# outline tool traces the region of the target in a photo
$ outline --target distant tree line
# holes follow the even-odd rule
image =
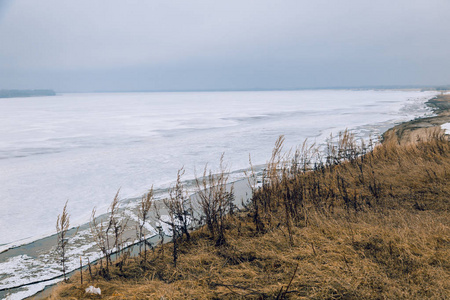
[[[0,98],[4,98],[23,97],[28,97],[47,96],[54,96],[57,94],[52,90],[47,89],[31,90],[9,90],[3,89],[1,90],[0,91]]]

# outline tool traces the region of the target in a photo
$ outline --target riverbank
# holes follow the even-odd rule
[[[30,244],[10,249],[2,254],[2,259],[7,260],[18,257],[41,258],[46,258],[46,264],[36,264],[36,260],[30,260],[35,263],[29,265],[29,272],[17,278],[11,278],[11,286],[4,286],[0,291],[0,298],[5,297],[10,293],[14,296],[10,299],[22,299],[22,295],[30,295],[30,291],[41,291],[27,299],[46,299],[54,287],[55,283],[63,280],[58,261],[58,255],[55,249],[58,242],[56,234]],[[89,223],[69,230],[66,235],[71,238],[66,250],[70,255],[66,263],[68,276],[72,276],[79,267],[80,257],[82,257],[83,266],[86,270],[88,261],[94,264],[102,257],[98,249]],[[169,196],[167,190],[154,191],[154,204],[149,214],[147,223],[144,228],[148,243],[155,246],[162,242],[166,243],[170,241],[172,236],[170,230],[166,224],[162,224],[155,214],[155,207],[159,207],[158,212],[162,216],[167,215],[167,209],[164,205],[162,199]],[[133,255],[137,255],[139,248],[137,241],[137,227],[139,223],[137,219],[138,211],[137,211],[140,199],[126,199],[120,202],[122,217],[127,218],[127,228],[123,233],[122,239],[127,242],[122,245]],[[243,203],[247,203],[252,194],[246,178],[227,183],[226,190],[233,188],[234,196],[234,206],[241,207]],[[199,207],[195,181],[185,181],[185,192],[189,194],[195,213],[193,217],[198,218]],[[97,216],[97,222],[108,220],[108,214]],[[21,267],[16,259],[9,264],[12,269]],[[236,178],[236,173],[241,173],[242,169],[226,175]],[[157,227],[162,225],[162,235],[158,234]],[[8,269],[1,270],[8,275]],[[257,166],[255,170],[260,170],[261,166]]]
[[[138,257],[111,267],[106,277],[103,266],[94,268],[92,280],[85,271],[87,282],[81,283],[79,274],[54,289],[51,299],[98,298],[84,292],[90,284],[102,289],[102,299],[127,299],[131,298],[170,299],[192,298],[205,299],[258,299],[262,298],[291,299],[380,299],[444,299],[450,297],[450,189],[448,185],[450,162],[450,143],[446,137],[436,135],[414,142],[385,142],[369,152],[349,134],[343,134],[337,148],[333,148],[328,162],[305,172],[302,166],[315,152],[304,148],[288,167],[282,163],[280,147],[276,146],[268,166],[265,183],[253,196],[253,203],[239,213],[227,217],[224,242],[219,244],[206,226],[192,233],[190,240],[184,239],[177,246],[178,256],[175,264],[172,245],[162,246],[148,252],[148,261]]]
[[[450,94],[442,94],[429,100],[426,104],[434,110],[436,116],[421,118],[402,123],[390,129],[383,134],[383,139],[386,140],[394,139],[401,144],[409,144],[417,142],[417,140],[425,140],[434,135],[444,134],[445,130],[441,126],[450,122]]]

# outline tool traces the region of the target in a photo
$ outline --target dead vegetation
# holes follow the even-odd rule
[[[138,238],[139,248],[139,252],[143,257],[144,265],[147,261],[147,246],[153,247],[147,242],[146,235],[147,231],[145,228],[146,223],[147,223],[149,218],[149,214],[154,202],[153,195],[153,186],[146,194],[141,197],[141,201],[138,210],[137,218],[138,216],[138,222],[136,230],[136,237]],[[144,245],[144,248],[142,252],[142,245]]]
[[[56,249],[60,257],[60,262],[62,269],[63,276],[65,281],[67,280],[66,275],[66,271],[67,271],[66,267],[67,257],[66,252],[66,248],[68,244],[68,240],[67,233],[69,229],[70,223],[70,217],[67,211],[67,207],[68,201],[66,201],[61,215],[58,215],[56,224],[57,238],[58,243]]]
[[[172,236],[172,249],[173,265],[176,267],[178,256],[178,252],[179,244],[184,236],[189,243],[190,239],[189,227],[193,217],[193,210],[190,198],[182,182],[182,177],[184,174],[184,170],[182,167],[177,173],[177,179],[175,184],[176,185],[169,189],[169,197],[163,200],[164,205],[167,210],[168,219],[163,218],[158,206],[156,211],[159,221],[168,225],[169,225]]]
[[[106,220],[103,220],[95,217],[96,211],[94,207],[91,217],[90,228],[93,239],[102,253],[105,260],[105,267],[103,267],[103,259],[100,260],[99,274],[101,274],[106,279],[110,278],[110,266],[112,266],[112,256],[114,253],[118,259],[123,254],[122,247],[126,241],[123,240],[123,235],[126,230],[129,219],[120,213],[119,190],[118,190],[108,210],[108,216]],[[118,262],[121,268],[123,263]],[[127,253],[123,259],[126,260],[127,256]]]
[[[201,210],[201,222],[205,223],[211,237],[215,242],[218,247],[226,243],[225,232],[229,218],[233,216],[234,211],[233,196],[233,186],[230,191],[227,191],[228,171],[224,165],[223,159],[224,155],[222,154],[220,161],[220,165],[218,174],[213,174],[211,170],[207,171],[207,166],[205,166],[202,179],[197,178],[196,182],[198,190],[198,203]]]
[[[221,210],[227,206],[227,192],[218,188],[200,198],[205,215],[210,214],[205,226],[177,240],[177,248],[169,252],[160,246],[147,254],[149,263],[143,268],[139,258],[131,258],[120,268],[111,264],[108,279],[95,270],[91,280],[81,285],[78,274],[56,287],[51,299],[219,299],[450,299],[450,143],[446,137],[439,135],[414,144],[400,145],[392,140],[375,147],[358,143],[350,133],[346,132],[327,144],[325,154],[306,144],[289,154],[282,154],[283,137],[278,140],[259,187],[254,186],[253,201],[234,214],[221,215]],[[199,188],[207,185],[218,186],[226,177],[212,177],[205,169],[204,181],[198,181]],[[102,296],[87,295],[83,290],[91,284],[102,288]],[[173,251],[177,251],[177,261],[173,263]],[[227,218],[221,221],[214,214]]]

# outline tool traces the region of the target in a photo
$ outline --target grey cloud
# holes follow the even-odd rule
[[[359,0],[329,1],[274,0],[224,1],[154,1],[81,0],[75,1],[47,0],[16,0],[6,5],[0,4],[0,88],[16,87],[31,88],[50,87],[61,90],[91,90],[212,89],[279,88],[405,84],[441,84],[449,82],[450,63],[446,57],[450,45],[449,36],[450,21],[445,14],[450,8],[450,2],[444,0],[418,1],[411,0],[385,1],[363,1]]]

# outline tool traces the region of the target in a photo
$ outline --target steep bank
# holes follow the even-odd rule
[[[172,246],[159,247],[148,253],[148,261],[141,258],[128,258],[106,272],[104,266],[94,268],[91,279],[88,271],[83,274],[85,282],[81,285],[79,275],[72,277],[68,283],[60,284],[53,292],[52,299],[161,299],[218,299],[252,298],[257,299],[442,299],[450,298],[450,188],[447,183],[450,179],[450,142],[440,135],[414,143],[387,142],[360,156],[367,149],[356,144],[350,135],[343,135],[337,148],[331,148],[328,162],[305,172],[307,164],[314,152],[304,148],[290,166],[282,165],[280,147],[276,147],[261,189],[257,190],[251,205],[239,213],[228,217],[225,228],[225,243],[218,244],[206,226],[193,233],[190,241],[184,240],[178,245],[178,258],[175,266]],[[102,289],[102,297],[86,295],[85,290],[90,284]]]

